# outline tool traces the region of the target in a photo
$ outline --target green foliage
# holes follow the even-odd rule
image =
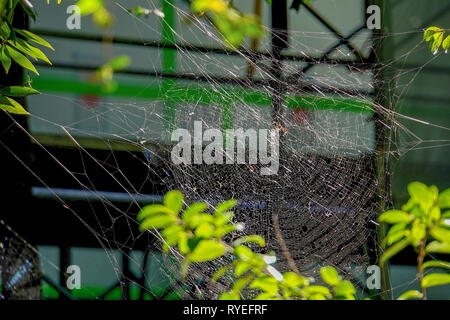
[[[446,54],[450,46],[450,35],[446,35],[448,36],[444,38],[445,30],[434,26],[427,28],[424,32],[423,38],[429,45],[432,53],[436,54],[441,47],[441,45]]]
[[[355,299],[356,290],[350,282],[340,278],[336,270],[330,266],[320,269],[322,279],[329,286],[311,285],[310,279],[293,272],[280,273],[273,265],[276,261],[276,257],[271,254],[254,253],[247,244],[251,243],[260,247],[265,247],[265,242],[262,237],[255,235],[243,236],[235,240],[231,244],[224,242],[223,237],[228,234],[242,229],[242,225],[232,223],[233,215],[232,208],[237,205],[237,200],[229,200],[221,203],[214,209],[212,214],[205,212],[209,208],[205,202],[195,202],[183,210],[183,194],[178,191],[170,191],[165,195],[163,204],[155,204],[144,207],[138,214],[137,219],[140,223],[140,230],[158,230],[162,236],[163,249],[167,253],[170,248],[177,249],[183,256],[181,271],[183,277],[187,276],[191,263],[199,263],[223,258],[227,255],[233,258],[230,263],[217,270],[212,279],[213,283],[226,274],[232,275],[235,279],[231,285],[230,290],[221,294],[220,299],[233,300],[246,296],[258,299],[309,299],[313,300],[336,299]]]
[[[111,92],[115,90],[118,85],[113,79],[114,72],[120,71],[125,68],[129,65],[131,61],[129,57],[125,55],[120,55],[122,56],[117,56],[112,59],[108,62],[96,70],[91,79],[94,84],[100,84],[105,92]]]
[[[191,8],[193,12],[201,16],[207,13],[211,13],[211,19],[218,30],[221,34],[225,43],[232,48],[240,47],[247,36],[257,39],[264,35],[264,31],[259,18],[255,15],[251,14],[244,14],[240,12],[232,6],[231,1],[221,0],[195,0],[191,2]]]
[[[426,298],[425,288],[450,283],[450,275],[433,273],[424,276],[424,269],[436,267],[444,269],[450,269],[450,263],[443,261],[431,260],[424,262],[424,258],[431,253],[439,253],[450,254],[450,219],[449,211],[442,213],[442,210],[450,208],[450,189],[447,189],[440,193],[436,186],[428,186],[419,182],[412,182],[407,187],[410,198],[406,204],[402,206],[401,210],[390,210],[385,212],[379,216],[378,221],[384,223],[392,224],[392,225],[381,245],[387,248],[379,260],[381,265],[408,246],[413,246],[418,254],[418,270],[420,278],[420,284],[422,289],[421,298]],[[418,298],[418,295],[412,291],[408,291],[400,297],[403,299],[414,298]]]
[[[108,10],[104,6],[103,0],[80,0],[75,4],[80,8],[80,12],[82,16],[91,15],[93,20],[99,27],[103,28],[107,28],[112,25],[114,21],[113,17]]]

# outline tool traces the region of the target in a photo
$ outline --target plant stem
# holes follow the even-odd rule
[[[420,289],[421,287],[422,296],[422,300],[427,300],[426,291],[426,289],[422,286],[423,276],[424,278],[423,271],[423,261],[426,254],[425,250],[426,238],[427,240],[426,236],[421,242],[419,250],[419,252],[417,260],[417,269],[419,273]]]

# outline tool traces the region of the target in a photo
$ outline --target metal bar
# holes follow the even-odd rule
[[[307,4],[303,3],[303,6],[316,18],[330,31],[336,35],[341,42],[342,40],[344,44],[348,47],[350,51],[352,51],[356,53],[360,59],[364,59],[364,57],[359,51],[359,50],[346,40],[344,36],[333,26],[321,16],[312,7]]]
[[[131,45],[158,48],[159,49],[174,49],[202,53],[220,54],[245,57],[256,61],[260,59],[271,59],[273,58],[271,54],[266,52],[257,52],[243,49],[238,51],[209,47],[172,43],[167,43],[160,41],[147,41],[140,39],[132,39],[115,37],[111,39],[111,43],[118,44]],[[104,40],[102,36],[84,34],[41,29],[33,29],[32,32],[41,36],[45,36],[58,38],[90,41],[97,42],[101,42]],[[361,61],[357,61],[346,59],[335,59],[329,58],[321,61],[321,63],[334,64],[340,64],[345,65],[349,64],[361,68],[369,68],[370,66],[365,60]],[[283,60],[314,63],[318,61],[319,57],[312,57],[304,55],[281,54],[279,59]]]

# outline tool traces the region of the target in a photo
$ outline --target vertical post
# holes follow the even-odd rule
[[[390,196],[391,198],[389,167],[389,151],[388,142],[390,133],[386,127],[389,123],[389,119],[384,112],[380,111],[376,106],[374,112],[375,138],[375,163],[378,186],[377,191],[377,204],[379,215],[390,207],[391,203]],[[378,68],[378,63],[386,59],[385,41],[383,36],[384,32],[388,27],[389,21],[384,2],[380,0],[366,0],[366,7],[372,4],[380,6],[381,12],[381,30],[374,29],[372,34],[374,48],[372,54],[374,64],[375,63],[373,83],[374,81],[374,105],[380,105],[389,110],[390,106],[389,90],[384,69]],[[381,286],[380,299],[386,299],[392,298],[390,291],[391,287],[390,284],[389,263],[387,262],[380,266],[381,272]],[[387,225],[383,223],[377,229],[377,245],[375,251],[378,260],[382,253],[384,248],[381,248],[381,242],[387,234]]]
[[[67,288],[66,284],[67,278],[67,274],[66,272],[69,265],[71,264],[70,260],[70,255],[71,251],[69,246],[66,242],[59,248],[60,254],[60,266],[59,279],[59,283],[60,287],[65,288]],[[65,296],[60,294],[59,299],[63,299],[67,298]]]
[[[287,26],[287,0],[278,0],[273,2],[271,7],[272,31],[272,36],[271,40],[272,44],[272,78],[273,76],[271,97],[272,101],[272,122],[274,127],[282,129],[283,125],[282,120],[282,105],[284,89],[281,79],[282,75],[282,67],[281,54],[282,50],[288,47],[287,43],[288,39]]]

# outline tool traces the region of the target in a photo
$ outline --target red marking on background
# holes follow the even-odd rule
[[[294,121],[295,122],[299,124],[303,124],[308,121],[311,117],[311,113],[309,110],[300,108],[297,108],[292,110],[292,117]]]
[[[84,95],[80,97],[86,107],[89,108],[93,108],[91,109],[98,107],[100,103],[100,97],[95,95]]]

